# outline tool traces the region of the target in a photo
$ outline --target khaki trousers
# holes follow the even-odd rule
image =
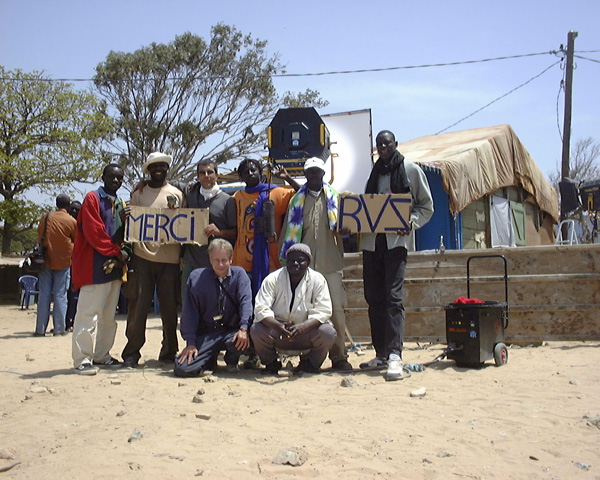
[[[348,355],[345,348],[346,336],[345,327],[346,329],[346,320],[344,308],[347,304],[347,298],[345,289],[343,285],[342,274],[338,272],[323,274],[327,282],[332,303],[333,311],[331,320],[337,333],[335,341],[329,352],[329,358],[334,363],[340,360],[347,359]]]
[[[114,343],[117,327],[115,319],[116,309],[122,282],[118,279],[107,283],[83,286],[80,290],[78,305],[74,321],[72,341],[72,353],[73,363],[76,369],[83,363],[94,361],[104,363],[110,359],[110,350]]]

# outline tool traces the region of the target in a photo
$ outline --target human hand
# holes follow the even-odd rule
[[[308,322],[301,322],[303,323],[293,324],[289,327],[290,335],[290,340],[292,340],[299,336],[303,335],[305,333],[309,330],[309,327]]]
[[[188,364],[198,357],[198,351],[195,345],[187,345],[182,351],[176,359],[176,360],[180,365],[187,361]]]
[[[410,234],[412,230],[412,221],[409,221],[408,224],[408,229],[400,229],[396,231],[396,234],[400,236],[405,236]]]
[[[130,193],[134,193],[134,192],[139,190],[141,194],[142,193],[144,188],[148,183],[148,181],[146,180],[141,180],[135,185],[132,192]]]
[[[120,254],[119,254],[118,258],[121,263],[126,264],[128,260],[129,256],[127,252],[125,250],[121,250]]]
[[[250,346],[250,339],[247,330],[240,329],[235,335],[233,339],[233,343],[237,350],[242,351],[247,350]]]
[[[214,236],[221,236],[221,232],[219,228],[214,224],[209,224],[205,229],[204,233],[207,237]]]
[[[272,174],[276,177],[284,180],[287,178],[289,178],[289,174],[283,166],[277,164],[273,166],[272,165],[271,170]]]

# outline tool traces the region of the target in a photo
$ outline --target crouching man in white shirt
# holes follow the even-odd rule
[[[278,357],[277,349],[288,350],[309,350],[308,354],[302,356],[296,371],[311,373],[320,373],[320,368],[336,338],[336,332],[331,322],[332,304],[327,283],[323,275],[309,268],[312,257],[310,249],[307,245],[299,243],[288,248],[286,256],[287,262],[286,266],[269,274],[264,280],[255,300],[255,319],[251,331],[251,337],[256,352],[265,366],[265,373],[276,374],[281,367]]]

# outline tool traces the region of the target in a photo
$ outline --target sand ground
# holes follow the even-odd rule
[[[552,342],[536,347],[510,347],[509,364],[497,368],[491,360],[481,369],[458,368],[452,360],[442,361],[401,381],[385,382],[379,372],[331,373],[288,378],[268,377],[249,370],[232,375],[218,370],[208,378],[178,379],[156,360],[161,337],[160,319],[150,316],[147,342],[142,352],[144,364],[135,370],[102,371],[94,377],[74,375],[71,362],[71,336],[32,338],[36,309],[21,311],[18,306],[0,306],[0,462],[1,478],[30,479],[184,479],[196,477],[215,479],[327,478],[486,479],[600,479],[600,342]],[[407,344],[404,355],[405,363],[420,363],[434,359],[445,346]],[[302,466],[277,465],[271,462],[278,452],[287,447],[302,447],[308,458]],[[125,319],[121,316],[113,355],[118,356],[125,343]],[[368,348],[361,357],[351,352],[350,361],[355,366],[374,355]],[[425,397],[411,397],[410,392],[425,386]],[[135,430],[141,431],[142,438],[129,440]],[[341,386],[345,378],[353,379],[352,386]],[[200,389],[202,403],[192,402]]]

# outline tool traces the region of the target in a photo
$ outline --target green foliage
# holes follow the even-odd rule
[[[111,119],[107,116],[103,105],[92,93],[73,90],[70,84],[53,81],[40,72],[26,73],[19,70],[9,71],[0,66],[0,159],[0,194],[5,199],[0,204],[0,222],[4,222],[2,245],[2,253],[10,253],[10,246],[13,236],[30,227],[30,213],[36,206],[19,198],[29,189],[36,187],[42,192],[51,193],[74,182],[92,182],[96,180],[107,158],[102,149],[103,142],[110,137],[113,127]]]
[[[313,107],[317,109],[325,107],[329,104],[329,102],[321,98],[318,92],[310,89],[308,89],[304,92],[295,93],[289,91],[285,93],[282,99],[283,106],[287,108],[294,108]]]
[[[265,143],[265,127],[283,102],[276,93],[271,76],[283,71],[278,55],[269,56],[266,50],[267,43],[243,34],[234,27],[218,24],[212,28],[209,41],[190,33],[178,36],[169,44],[152,44],[130,53],[110,52],[105,60],[96,67],[95,85],[98,92],[113,108],[119,141],[115,146],[121,153],[126,168],[126,184],[133,185],[142,177],[141,166],[149,152],[160,151],[171,154],[173,158],[170,174],[172,179],[187,180],[194,176],[195,164],[198,160],[207,159],[220,163],[259,152]],[[318,100],[317,92],[306,92],[306,99]]]

